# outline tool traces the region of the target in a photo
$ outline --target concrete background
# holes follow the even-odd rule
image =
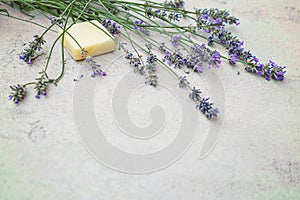
[[[192,1],[186,0],[187,8],[198,7],[214,7],[225,8],[240,19],[242,25],[234,32],[246,42],[246,48],[250,49],[264,61],[271,59],[287,67],[286,79],[282,82],[267,81],[245,72],[242,66],[232,67],[224,63],[217,73],[222,77],[225,94],[225,120],[221,138],[212,152],[204,159],[199,158],[199,148],[203,141],[201,131],[189,150],[172,166],[151,174],[135,175],[118,172],[99,163],[88,153],[81,143],[75,128],[72,101],[74,84],[79,84],[73,81],[84,63],[76,63],[67,55],[66,60],[67,66],[65,76],[57,87],[51,86],[48,97],[35,101],[33,91],[21,105],[16,106],[7,100],[9,85],[33,80],[44,64],[45,53],[33,66],[27,66],[18,59],[18,55],[22,50],[23,44],[31,40],[33,35],[43,31],[35,26],[1,16],[0,21],[1,46],[0,59],[0,199],[170,199],[300,199],[300,82],[299,60],[300,52],[300,2],[296,0],[264,0]],[[109,76],[104,84],[113,84],[121,74],[127,70],[127,66],[106,66]],[[49,73],[53,76],[59,75],[60,63],[59,59],[53,59]],[[137,120],[137,125],[145,122],[143,113],[137,108],[133,107],[133,118]],[[55,34],[50,34],[45,37],[48,42],[43,51],[48,52],[51,42],[55,38]],[[103,65],[109,62],[118,52],[113,55],[106,55],[98,59]],[[45,24],[49,23],[38,16],[36,21]],[[205,130],[209,122],[201,118]],[[58,46],[53,57],[60,57]],[[16,11],[10,9],[11,14],[23,16]],[[91,72],[86,68],[86,74]],[[242,72],[238,77],[237,71]],[[104,107],[105,112],[110,108]],[[138,77],[136,81],[143,81]],[[138,104],[138,99],[133,100]]]

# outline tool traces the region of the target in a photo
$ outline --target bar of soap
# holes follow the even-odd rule
[[[65,34],[64,39],[64,46],[73,58],[75,60],[80,60],[84,59],[88,56],[95,56],[110,52],[114,50],[115,44],[113,37],[106,29],[102,24],[95,20],[89,22],[84,22],[75,24],[70,28],[66,31],[70,34]],[[70,35],[74,37],[83,49],[87,50],[87,53],[82,53],[82,49],[79,46]],[[59,35],[63,32],[63,28],[59,28],[58,35]],[[97,25],[98,27],[94,26]],[[100,27],[101,29],[97,28]]]

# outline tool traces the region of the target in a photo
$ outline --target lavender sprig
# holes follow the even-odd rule
[[[181,18],[183,18],[183,16],[181,12],[176,12],[179,10],[168,11],[165,9],[154,9],[151,7],[149,7],[145,9],[145,16],[150,19],[151,18],[155,19],[156,18],[164,20],[168,19],[168,20],[176,22],[180,22]]]
[[[175,0],[171,1],[173,0],[168,1],[166,0],[164,4],[169,7],[174,8],[181,9],[179,8],[184,8],[185,2],[182,0]]]
[[[180,88],[182,88],[187,87],[190,83],[187,79],[187,77],[185,76],[180,76],[179,79],[179,83],[178,84]]]
[[[134,56],[131,52],[128,51],[130,50],[126,50],[126,54],[125,57],[128,61],[129,59],[129,63],[133,68],[134,66],[134,71],[137,72],[138,72],[142,75],[146,74],[145,73],[145,67],[142,63],[141,57],[139,54],[138,57]]]
[[[179,46],[179,42],[182,38],[182,36],[180,35],[174,35],[171,40],[172,46],[174,47],[178,47]]]
[[[147,23],[142,20],[136,20],[134,23],[134,27],[135,29],[140,31],[141,32],[146,35],[150,35],[150,31],[146,28],[148,25]]]
[[[120,32],[121,26],[116,22],[110,19],[103,19],[102,21],[102,25],[113,35],[119,34]]]
[[[153,86],[156,87],[157,85],[158,76],[154,73],[150,74],[146,77],[146,82],[144,83],[151,85],[149,86]]]
[[[36,57],[37,52],[41,50],[42,49],[42,45],[44,45],[46,41],[44,39],[42,36],[34,35],[34,40],[30,42],[28,48],[27,46],[21,54],[20,54],[19,58],[28,64],[31,64],[33,59]]]
[[[179,22],[182,17],[183,17],[181,13],[178,13],[173,11],[168,14],[168,19],[171,21],[175,21]]]
[[[200,90],[193,87],[191,93],[190,92],[189,96],[196,104],[196,108],[200,110],[208,119],[212,119],[212,118],[217,116],[218,112],[219,112],[217,108],[214,108],[212,107],[213,103],[210,103],[208,100],[211,98],[205,98],[200,96],[201,92]]]
[[[85,57],[87,58],[85,59],[87,63],[89,63],[92,70],[93,70],[93,74],[90,76],[94,78],[97,76],[105,76],[107,75],[105,71],[103,71],[100,67],[102,66],[96,62],[91,56],[87,56],[89,57]]]
[[[151,53],[147,58],[146,65],[146,69],[147,69],[149,74],[154,73],[155,73],[157,69],[156,65],[158,58],[157,60],[157,56]]]
[[[209,68],[213,67],[217,68],[220,66],[221,62],[221,57],[220,53],[216,50],[211,50],[207,48],[205,44],[199,45],[197,44],[191,47],[191,51],[185,57],[183,54],[180,50],[180,49],[177,50],[172,53],[168,51],[165,51],[165,55],[162,61],[167,63],[169,66],[174,65],[174,68],[179,68],[179,69],[185,66],[188,68],[192,68],[195,72],[199,72],[202,73],[203,69],[204,63],[207,63],[207,67]]]
[[[165,10],[158,9],[154,10],[153,8],[149,7],[145,10],[145,14],[147,18],[159,18],[161,19],[167,16],[167,11]]]
[[[269,61],[269,63],[265,64],[260,63],[258,58],[256,56],[252,55],[250,51],[246,51],[243,46],[245,43],[233,35],[230,31],[225,30],[225,24],[232,24],[239,25],[239,20],[232,16],[231,17],[229,12],[216,9],[198,9],[197,12],[197,18],[196,22],[200,30],[203,25],[207,25],[206,26],[205,32],[212,34],[208,38],[208,43],[211,47],[216,40],[226,47],[229,56],[228,60],[230,64],[234,65],[240,61],[246,65],[245,70],[248,72],[257,74],[263,76],[268,82],[271,78],[278,81],[283,81],[285,72],[285,66],[280,66],[273,61]]]
[[[238,25],[240,24],[239,19],[233,16],[231,16],[229,12],[225,10],[220,10],[216,8],[211,8],[213,9],[196,9],[196,21],[198,29],[205,29],[206,32],[209,33],[215,30],[219,30],[224,29],[225,25],[227,24],[231,25],[233,24]]]
[[[250,62],[248,66],[245,67],[246,71],[250,72],[251,73],[255,73],[262,76],[267,80],[269,81],[271,78],[275,80],[280,81],[284,80],[284,74],[287,72],[283,69],[287,68],[284,66],[280,66],[274,62],[270,60],[269,63],[266,64],[256,63],[255,64]]]
[[[210,103],[209,100],[211,98],[206,98],[201,96],[201,90],[194,87],[193,87],[190,92],[189,97],[191,100],[195,102],[197,110],[198,109],[199,109],[201,113],[205,115],[207,119],[211,119],[217,117],[218,113],[219,113],[218,108],[213,108],[213,103]],[[187,87],[187,86],[189,83],[186,78],[185,76],[181,76],[179,80],[179,87]]]
[[[146,63],[146,67],[148,74],[148,76],[146,78],[146,84],[148,83],[150,85],[156,87],[158,83],[157,84],[158,78],[158,77],[156,73],[157,69],[156,65],[158,60],[156,54],[155,56],[152,52],[152,45],[149,45],[148,43],[147,47],[149,52],[149,56],[147,58]]]
[[[168,51],[165,52],[165,55],[163,59],[162,60],[163,62],[167,62],[167,63],[169,66],[174,65],[175,70],[176,68],[180,69],[185,63],[186,61],[183,56],[183,55],[179,48],[178,50],[177,50],[172,53]]]
[[[16,85],[10,86],[10,88],[12,91],[10,95],[9,96],[9,100],[11,100],[16,104],[17,104],[23,100],[24,100],[25,97],[27,92],[26,87],[24,85],[20,85],[18,84]]]
[[[64,19],[63,21],[62,17],[56,17],[51,15],[50,18],[50,20],[51,24],[55,24],[61,27],[64,27]]]
[[[41,71],[43,72],[40,72],[41,76],[38,78],[36,78],[37,82],[35,84],[34,90],[36,90],[36,94],[35,97],[39,100],[41,95],[46,96],[47,94],[47,89],[49,82],[52,82],[50,81],[49,81],[48,77],[45,71]]]
[[[213,103],[210,103],[209,100],[211,98],[203,98],[205,97],[201,98],[197,103],[196,101],[196,108],[198,108],[202,114],[203,114],[209,119],[213,119],[211,118],[217,117],[218,112],[219,114],[218,108],[214,108],[212,107]]]

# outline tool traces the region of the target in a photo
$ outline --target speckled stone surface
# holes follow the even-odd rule
[[[31,40],[34,34],[41,33],[42,29],[32,25],[0,16],[0,146],[0,199],[131,199],[142,200],[163,199],[192,199],[300,199],[300,69],[299,65],[300,47],[300,0],[214,0],[208,1],[186,0],[186,8],[201,7],[213,7],[226,8],[241,21],[240,28],[231,30],[246,42],[245,47],[265,61],[271,59],[287,67],[286,79],[282,82],[267,81],[245,72],[242,66],[231,67],[225,63],[217,72],[222,78],[225,95],[225,119],[221,137],[212,152],[205,159],[200,159],[199,155],[203,137],[199,135],[185,154],[171,166],[153,173],[137,175],[118,172],[102,164],[93,158],[83,146],[77,133],[73,116],[73,99],[74,85],[80,83],[73,80],[85,64],[74,62],[68,54],[66,58],[66,74],[57,87],[51,86],[47,97],[36,101],[32,92],[21,105],[16,106],[7,100],[9,85],[33,80],[44,65],[47,54],[42,55],[31,67],[19,61],[18,56],[23,48],[23,44]],[[112,84],[128,69],[126,65],[116,65],[106,69],[109,75],[106,81],[102,80],[103,84]],[[49,74],[54,77],[59,75],[60,59],[52,59]],[[132,108],[133,118],[142,124],[145,123],[145,115],[133,106]],[[46,36],[47,44],[44,49],[45,53],[49,51],[51,42],[55,39],[56,34],[52,33]],[[106,55],[97,59],[104,65],[119,53],[115,51],[113,55]],[[60,46],[56,46],[53,58],[60,58]],[[36,21],[45,24],[49,23],[42,18],[36,17]],[[204,118],[200,118],[205,130],[208,123]],[[9,9],[12,15],[23,16],[16,11]],[[138,104],[139,98],[133,98],[133,104]],[[108,112],[109,107],[103,107],[103,111]],[[110,90],[104,90],[104,94],[109,94]],[[123,141],[116,141],[121,147]],[[138,78],[131,81],[144,81]],[[91,72],[86,68],[86,74]],[[114,130],[108,127],[106,131]]]

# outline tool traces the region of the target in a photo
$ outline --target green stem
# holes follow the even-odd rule
[[[16,20],[25,22],[38,26],[42,28],[46,29],[49,28],[38,23],[34,22],[30,20],[27,20],[20,18],[10,15],[5,15],[0,13],[0,15],[2,15],[13,19],[17,19]],[[51,29],[50,31],[55,32],[57,32]]]
[[[76,23],[78,19],[82,16],[85,11],[87,7],[91,2],[93,0],[89,0],[86,4],[81,13],[73,23],[67,28],[66,27],[67,23],[65,24],[62,35],[61,52],[62,50],[62,68],[61,73],[55,80],[56,83],[60,81],[63,76],[65,68],[64,53],[64,38],[65,34],[64,33]],[[66,21],[67,22],[71,11],[71,8]]]

